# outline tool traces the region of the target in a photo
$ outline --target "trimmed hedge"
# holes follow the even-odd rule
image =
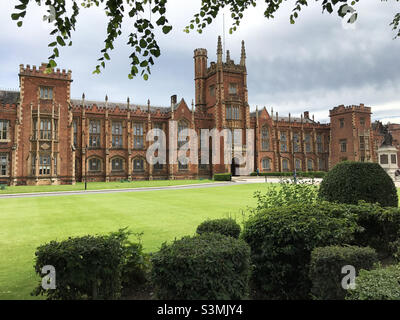
[[[221,219],[207,220],[202,223],[198,226],[196,230],[197,234],[210,233],[218,233],[226,236],[230,236],[234,238],[239,238],[240,233],[241,229],[239,224],[233,219],[229,218],[224,218],[226,219]]]
[[[130,242],[128,238],[131,233],[125,228],[107,235],[99,236],[87,236],[71,238],[60,242],[54,241],[38,247],[36,253],[35,270],[38,276],[43,277],[42,268],[47,265],[54,266],[56,274],[56,290],[43,290],[41,280],[31,295],[46,295],[48,300],[111,299],[117,299],[121,297],[122,292],[128,292],[147,281],[147,275],[149,267],[147,255],[143,253],[142,245]]]
[[[326,174],[326,172],[322,171],[307,171],[305,172],[301,171],[297,171],[296,174],[297,177],[301,177],[318,178],[323,178]],[[276,176],[291,177],[293,176],[293,172],[259,172],[258,176]],[[257,176],[257,172],[253,172],[249,175],[253,176]]]
[[[215,182],[216,181],[231,181],[232,177],[232,174],[230,173],[221,173],[219,174],[214,174],[213,178]]]
[[[346,296],[346,300],[400,300],[400,265],[392,265],[385,268],[379,266],[375,269],[369,271],[365,270],[361,270],[358,277],[355,280],[356,289],[348,290],[348,295]]]
[[[360,199],[370,203],[378,203],[383,206],[387,206],[398,207],[398,197],[396,188],[394,182],[381,166],[377,163],[357,162],[344,161],[339,163],[328,172],[320,185],[319,194],[320,199],[326,200],[332,202],[336,202],[352,204],[357,204]]]
[[[44,290],[40,282],[32,294],[38,295],[42,295],[46,294],[48,300],[54,300],[58,299],[65,300],[92,299],[115,299],[119,298],[121,290],[121,260],[123,256],[123,249],[120,243],[117,239],[104,236],[87,236],[72,238],[61,242],[53,241],[37,248],[35,270],[38,275],[42,277],[41,269],[48,264],[54,266],[56,273],[56,290]]]
[[[255,213],[245,222],[242,237],[250,246],[252,255],[253,271],[253,281],[260,295],[269,299],[309,299],[311,284],[308,273],[311,251],[317,247],[350,243],[353,239],[353,234],[358,228],[355,215],[351,213],[345,205],[322,202],[311,205],[296,204],[284,207],[278,207],[261,210]]]
[[[204,300],[214,300],[243,299],[247,298],[249,289],[248,285],[250,276],[250,247],[242,240],[214,233],[206,233],[192,237],[185,237],[168,245],[164,243],[159,251],[152,256],[152,281],[157,299],[170,300]]]
[[[343,247],[339,246],[328,246],[316,248],[312,251],[311,256],[310,269],[309,273],[312,284],[311,293],[314,299],[321,300],[343,300],[347,294],[347,290],[343,289],[341,282],[344,276],[341,271],[345,265],[353,265],[357,273],[362,269],[370,270],[378,260],[377,255],[374,249],[366,247],[348,246]]]

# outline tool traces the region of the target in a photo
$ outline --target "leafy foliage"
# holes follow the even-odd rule
[[[238,238],[240,234],[241,229],[240,226],[234,219],[230,218],[224,218],[226,219],[221,219],[207,220],[202,223],[198,226],[196,230],[197,234],[210,233],[218,233],[226,236],[230,236],[234,238]]]
[[[314,204],[317,202],[318,191],[318,187],[311,183],[305,181],[299,180],[296,184],[289,180],[283,180],[278,185],[266,184],[266,191],[259,191],[255,192],[254,196],[257,201],[257,205],[255,210],[258,211],[266,208],[279,207],[286,206],[294,204],[302,204],[306,206]]]
[[[369,271],[365,270],[361,270],[359,275],[355,281],[356,287],[348,292],[347,300],[400,300],[400,265],[392,265],[385,268],[379,266],[375,269]]]
[[[344,275],[341,271],[344,266],[349,265],[354,266],[357,275],[361,269],[370,270],[378,260],[377,255],[374,249],[366,247],[348,246],[329,246],[316,248],[312,251],[309,275],[312,282],[312,287],[311,292],[314,299],[323,300],[343,300],[347,294],[347,290],[343,289],[341,282]]]
[[[121,29],[123,21],[128,17],[133,20],[133,24],[132,31],[129,35],[127,44],[131,46],[134,50],[130,56],[131,62],[131,70],[128,76],[131,79],[139,73],[139,68],[144,79],[147,80],[150,73],[150,66],[154,64],[154,58],[160,57],[160,49],[155,38],[155,27],[159,27],[164,34],[170,33],[172,27],[168,22],[166,15],[166,0],[83,0],[80,7],[77,0],[73,0],[68,3],[64,0],[45,0],[44,4],[49,7],[49,23],[53,23],[54,27],[50,34],[54,40],[48,45],[53,51],[51,56],[49,56],[48,71],[57,66],[56,60],[59,56],[59,49],[67,45],[72,46],[72,37],[71,32],[75,30],[78,15],[79,15],[81,8],[89,8],[96,6],[104,5],[105,14],[108,18],[107,33],[104,47],[101,51],[101,57],[98,59],[99,63],[95,68],[94,73],[100,73],[100,68],[105,68],[106,61],[110,59],[110,53],[114,48],[114,42],[122,33]],[[17,12],[12,14],[11,18],[17,21],[17,25],[21,28],[27,9],[29,3],[35,3],[40,6],[43,0],[19,0],[20,4],[15,6]],[[152,23],[151,14],[156,14],[156,21]],[[72,13],[68,16],[68,6],[71,6]],[[147,12],[149,14],[149,18],[144,17]]]
[[[363,230],[355,233],[355,244],[362,246],[369,246],[375,249],[382,256],[386,256],[394,253],[395,251],[394,244],[400,236],[400,209],[393,207],[382,207],[377,204],[372,204],[361,201],[358,205],[350,205],[349,210],[357,216],[357,223]]]
[[[254,266],[253,275],[253,280],[256,287],[263,296],[270,299],[308,299],[311,287],[311,283],[308,273],[311,251],[317,247],[350,243],[353,239],[353,234],[358,228],[355,215],[349,212],[347,206],[328,202],[322,202],[305,205],[301,203],[264,209],[260,209],[245,222],[242,237],[250,246]]]
[[[232,174],[230,173],[221,173],[219,174],[214,174],[213,178],[215,182],[216,181],[231,181],[232,177]]]
[[[114,41],[122,35],[121,27],[125,18],[133,19],[132,30],[129,35],[127,44],[132,47],[133,51],[130,56],[131,62],[131,69],[128,75],[131,79],[140,73],[146,81],[150,73],[150,68],[154,63],[154,58],[159,57],[161,52],[155,36],[156,29],[159,28],[164,34],[168,34],[172,28],[166,17],[167,0],[81,0],[81,8],[76,0],[69,1],[61,0],[19,0],[19,4],[15,6],[15,12],[11,14],[11,18],[17,21],[17,25],[21,27],[29,4],[33,3],[48,6],[50,15],[47,20],[55,25],[50,34],[53,38],[49,46],[53,51],[49,58],[48,71],[57,66],[56,60],[59,56],[59,49],[67,45],[72,45],[72,39],[71,32],[75,30],[77,19],[81,9],[104,5],[105,13],[108,18],[107,33],[104,47],[101,51],[101,56],[98,60],[99,64],[95,67],[94,73],[100,73],[100,68],[105,68],[106,61],[110,60],[110,51],[114,49]],[[229,7],[233,21],[233,26],[229,29],[230,34],[238,28],[246,10],[251,7],[255,7],[257,3],[253,0],[202,0],[200,10],[183,30],[188,33],[195,27],[200,34],[216,18],[221,9]],[[352,0],[349,5],[346,0],[322,0],[322,12],[334,13],[335,9],[340,18],[348,18],[347,23],[353,23],[357,20],[358,14],[354,7],[359,0]],[[288,0],[264,0],[266,5],[264,16],[268,19],[274,18],[275,13],[279,10],[282,3]],[[296,0],[290,18],[290,23],[294,24],[301,11],[312,0]],[[397,33],[396,37],[400,36],[400,13],[396,13],[391,24],[392,28]],[[68,15],[68,6],[70,6],[72,13]],[[151,14],[157,15],[152,21]],[[149,17],[145,17],[147,13]]]
[[[194,300],[205,299],[209,300],[244,299],[248,294],[248,284],[250,276],[250,248],[244,241],[214,233],[207,233],[192,237],[185,237],[168,245],[164,243],[159,251],[152,256],[152,283],[155,289],[157,299],[168,299]]]
[[[37,295],[46,295],[48,300],[107,299],[116,299],[120,297],[122,288],[127,289],[143,281],[146,265],[143,261],[142,249],[141,244],[135,244],[128,241],[130,233],[125,228],[109,235],[97,236],[87,236],[72,238],[59,242],[53,241],[37,248],[36,254],[35,272],[42,277],[41,269],[48,264],[54,266],[56,273],[56,290],[44,290],[40,282],[32,294]]]
[[[377,163],[358,162],[344,161],[336,165],[327,173],[320,186],[319,193],[319,197],[324,200],[331,201],[336,201],[341,203],[356,204],[361,200],[372,203],[376,202],[383,206],[387,206],[398,207],[398,199],[397,190],[393,181],[381,166]]]

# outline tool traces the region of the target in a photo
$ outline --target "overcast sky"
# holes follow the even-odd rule
[[[341,104],[348,105],[363,103],[372,107],[373,119],[400,123],[400,39],[393,40],[394,34],[389,25],[395,13],[400,11],[400,5],[394,1],[364,0],[358,5],[359,17],[357,23],[351,26],[344,24],[337,15],[321,14],[321,2],[311,2],[294,25],[289,24],[289,17],[294,1],[287,1],[272,21],[263,17],[263,1],[259,1],[257,7],[248,10],[238,31],[231,35],[226,32],[225,49],[229,49],[233,60],[239,63],[241,40],[245,40],[247,59],[249,102],[252,110],[266,106],[268,111],[273,107],[282,117],[290,112],[294,117],[307,110],[314,114],[317,121],[329,122],[329,109]],[[128,80],[130,48],[125,44],[130,26],[129,20],[124,25],[124,34],[116,44],[106,69],[99,75],[92,75],[106,34],[106,16],[101,9],[94,8],[81,10],[76,31],[73,35],[73,46],[61,49],[58,67],[72,70],[73,80],[71,98],[79,98],[84,91],[88,100],[103,100],[107,93],[110,101],[125,102],[128,95],[133,103],[145,104],[149,97],[152,104],[168,106],[171,95],[176,94],[189,104],[194,97],[194,83],[193,50],[200,47],[208,50],[209,62],[216,60],[217,36],[223,33],[222,15],[200,35],[195,32],[187,34],[182,31],[200,6],[201,0],[168,0],[167,17],[174,28],[168,35],[157,34],[162,56],[157,59],[150,78],[147,82],[140,78]],[[31,4],[22,28],[18,28],[10,17],[17,0],[2,0],[0,6],[0,88],[18,88],[18,76],[19,64],[41,65],[51,53],[47,46],[51,39],[48,33],[52,29],[41,20],[46,8]],[[231,23],[228,12],[225,16],[226,30]]]

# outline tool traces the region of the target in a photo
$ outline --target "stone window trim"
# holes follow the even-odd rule
[[[98,173],[102,171],[103,163],[103,161],[100,157],[96,156],[90,156],[87,160],[87,172],[94,173]]]
[[[123,147],[123,125],[121,121],[112,121],[112,148],[115,149],[122,149]]]
[[[272,162],[270,158],[266,157],[264,158],[262,158],[261,163],[263,172],[264,171],[269,171],[273,170],[271,168],[271,164]]]
[[[133,130],[133,149],[138,150],[143,150],[145,147],[145,131],[144,126],[145,128],[144,122],[134,122],[132,126]]]
[[[0,119],[0,142],[9,142],[11,141],[10,136],[10,120],[4,119]]]
[[[339,126],[340,128],[344,128],[345,123],[345,119],[344,118],[340,118],[339,121]]]
[[[7,153],[0,153],[0,177],[5,177],[9,176],[10,168],[10,163],[9,154]]]
[[[132,161],[133,166],[132,166],[134,174],[135,173],[144,173],[146,169],[146,160],[144,157],[138,156],[132,159]]]
[[[283,172],[287,172],[290,171],[290,163],[289,159],[285,158],[282,158],[281,161],[281,167]]]
[[[340,151],[343,152],[347,152],[347,139],[341,139],[339,142],[340,147]]]
[[[39,96],[41,100],[53,100],[54,94],[54,87],[52,86],[39,86]]]
[[[295,167],[297,171],[301,171],[302,169],[302,163],[301,159],[295,158]]]
[[[92,149],[96,149],[101,148],[101,120],[95,119],[90,119],[89,122],[89,145],[88,147]]]
[[[307,171],[313,171],[314,169],[314,163],[313,159],[307,159]]]
[[[125,160],[123,157],[119,156],[115,156],[110,159],[111,165],[111,172],[121,172],[125,170]]]
[[[261,130],[261,150],[265,151],[269,151],[270,149],[269,131],[267,127],[268,126],[263,126]]]
[[[229,85],[228,90],[229,94],[236,95],[238,90],[238,84],[236,83],[229,83]]]

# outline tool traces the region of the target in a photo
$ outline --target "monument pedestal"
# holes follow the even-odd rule
[[[377,151],[379,164],[381,165],[383,169],[387,172],[390,177],[394,180],[396,179],[395,175],[395,171],[399,169],[397,155],[397,149],[393,146],[381,146]]]

